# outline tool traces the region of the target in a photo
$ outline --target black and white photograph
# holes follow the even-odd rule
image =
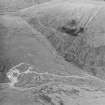
[[[0,105],[105,105],[105,0],[0,0]]]

